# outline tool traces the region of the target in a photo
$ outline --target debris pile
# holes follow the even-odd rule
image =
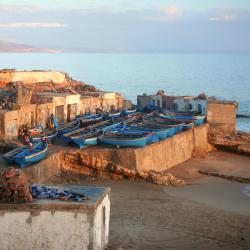
[[[17,203],[32,202],[32,196],[30,191],[30,187],[27,179],[23,172],[19,170],[12,167],[11,167],[6,170],[5,170],[1,176],[0,181],[0,202],[7,203]]]

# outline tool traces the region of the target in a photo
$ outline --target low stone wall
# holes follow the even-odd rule
[[[109,162],[110,162],[128,170],[128,172],[124,174],[129,175],[129,171],[141,173],[150,171],[161,172],[192,158],[192,157],[203,156],[207,153],[212,150],[212,146],[209,144],[207,134],[209,125],[205,124],[201,126],[185,132],[180,133],[172,138],[148,146],[144,148],[123,148],[93,147],[82,150],[72,150],[63,154],[62,167],[67,170],[74,171],[90,176],[94,176],[94,171],[99,171],[101,177],[110,177],[119,179],[119,175],[111,174],[105,174],[105,168]]]
[[[56,176],[60,176],[61,172],[61,164],[62,154],[59,152],[50,152],[48,156],[42,161],[36,164],[31,166],[24,169],[23,170],[26,176],[28,176],[30,184],[31,183],[45,183],[52,177]]]
[[[0,86],[5,86],[7,83],[21,81],[25,84],[31,84],[39,82],[48,82],[52,81],[54,83],[58,84],[62,84],[66,82],[67,81],[67,77],[66,73],[57,71],[0,71]]]

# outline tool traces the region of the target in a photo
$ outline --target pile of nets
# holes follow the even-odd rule
[[[32,202],[32,196],[30,191],[30,186],[26,177],[24,174],[21,170],[10,167],[4,171],[0,177],[0,202],[9,203],[17,203]]]
[[[58,188],[48,187],[44,185],[39,185],[33,184],[31,187],[32,193],[32,197],[36,199],[58,199],[64,201],[72,201],[81,202],[88,199],[88,197],[84,194],[77,193],[70,191],[66,190],[60,191]]]

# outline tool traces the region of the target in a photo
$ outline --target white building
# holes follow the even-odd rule
[[[87,194],[90,199],[80,202],[40,199],[31,203],[15,204],[6,204],[0,203],[0,250],[12,249],[19,250],[43,250],[41,249],[66,250],[70,249],[79,250],[86,250],[90,249],[97,250],[104,250],[108,243],[109,231],[110,205],[110,188],[92,187],[73,187],[68,191]]]

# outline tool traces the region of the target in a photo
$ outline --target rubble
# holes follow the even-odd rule
[[[30,187],[27,179],[23,172],[20,170],[10,167],[2,173],[0,180],[0,202],[7,203],[15,203],[32,202],[32,197]]]

